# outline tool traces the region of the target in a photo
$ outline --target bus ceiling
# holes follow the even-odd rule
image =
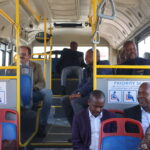
[[[47,30],[52,23],[54,27],[53,33],[58,35],[56,36],[62,35],[67,33],[71,38],[73,36],[70,28],[72,27],[78,35],[83,35],[91,37],[92,35],[88,16],[92,16],[91,6],[92,8],[92,0],[68,0],[70,1],[62,0],[31,0],[22,0],[20,9],[21,15],[20,19],[21,23],[21,38],[25,41],[29,43],[34,41],[34,38],[36,33],[44,30],[43,19],[47,17],[48,21]],[[127,1],[119,0],[115,0],[116,14],[116,19],[112,20],[103,19],[102,25],[100,27],[100,32],[101,30],[100,36],[106,40],[110,44],[112,48],[117,49],[121,46],[124,41],[128,39],[133,39],[144,29],[142,28],[147,28],[150,24],[149,19],[150,21],[150,10],[149,12],[150,4],[150,0],[125,0]],[[0,0],[0,9],[7,13],[15,21],[15,0]],[[1,15],[0,20],[0,28],[1,38],[6,38],[10,37],[10,32],[12,27],[8,21],[6,21]],[[70,24],[68,31],[60,28],[60,23],[64,22],[68,25]],[[110,4],[108,3],[105,10],[104,14],[111,14]],[[76,25],[79,26],[79,23],[83,28],[74,28]],[[58,24],[59,28],[55,28]],[[74,26],[71,25],[74,24]]]

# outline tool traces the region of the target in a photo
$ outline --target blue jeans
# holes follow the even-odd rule
[[[40,121],[40,125],[44,125],[46,126],[48,118],[50,112],[50,108],[52,101],[52,91],[50,89],[44,88],[38,91],[33,91],[33,103],[36,104],[40,102],[41,101],[43,101],[43,106],[41,112]]]

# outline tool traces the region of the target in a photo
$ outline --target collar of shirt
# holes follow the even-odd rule
[[[89,114],[89,118],[94,118],[92,117],[101,119],[103,115],[102,111],[97,117],[93,116],[89,109],[88,108]]]

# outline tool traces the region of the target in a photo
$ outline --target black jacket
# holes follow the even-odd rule
[[[64,68],[70,66],[77,66],[84,67],[86,66],[84,62],[83,55],[83,53],[81,52],[69,49],[66,49],[65,47],[61,53],[61,57],[56,66],[56,69],[57,73],[61,74],[61,72],[63,69]]]
[[[116,74],[121,75],[150,75],[150,69],[117,69],[117,70]],[[120,65],[150,65],[150,60],[142,58],[137,57],[136,59],[128,60],[126,61],[122,64]]]

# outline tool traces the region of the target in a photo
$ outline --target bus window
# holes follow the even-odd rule
[[[140,57],[144,58],[145,54],[146,53],[150,53],[150,36],[147,37],[143,40],[138,43],[139,57]]]
[[[10,53],[8,52],[6,52],[6,57],[5,62],[5,66],[8,66],[9,64],[9,59]]]
[[[3,53],[4,52],[0,51],[0,66],[2,66],[2,57]]]

